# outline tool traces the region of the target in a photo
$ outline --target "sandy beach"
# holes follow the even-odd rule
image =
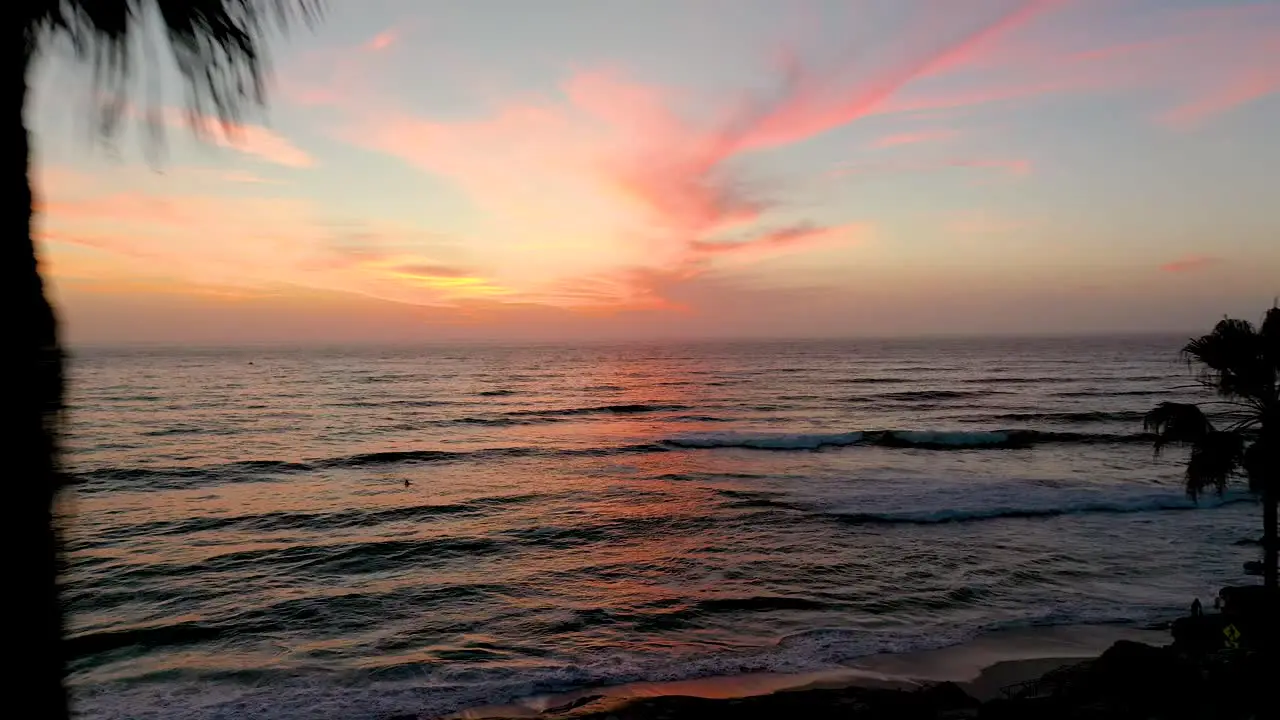
[[[1155,644],[1168,643],[1168,632],[1111,625],[1075,625],[999,631],[982,635],[964,643],[940,649],[909,653],[876,655],[830,670],[802,674],[760,673],[703,678],[672,682],[645,682],[581,689],[565,693],[528,697],[509,704],[475,707],[445,717],[451,720],[476,720],[502,718],[559,718],[599,712],[644,698],[681,697],[721,700],[765,695],[777,692],[844,688],[851,687],[910,690],[941,682],[955,682],[977,701],[999,697],[1001,688],[1038,678],[1053,670],[1096,657],[1119,639]]]

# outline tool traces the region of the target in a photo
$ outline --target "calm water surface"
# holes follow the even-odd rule
[[[74,654],[72,681],[79,711],[88,718],[374,718],[446,711],[586,685],[766,670],[797,671],[831,668],[872,653],[943,646],[997,628],[1084,622],[1151,623],[1178,614],[1195,594],[1207,598],[1255,553],[1234,543],[1258,534],[1258,506],[1236,493],[1192,505],[1181,494],[1177,453],[1155,462],[1141,432],[1141,413],[1159,401],[1196,398],[1176,357],[1179,338],[310,350],[85,350],[73,358],[67,463],[77,482],[69,498],[67,596]]]

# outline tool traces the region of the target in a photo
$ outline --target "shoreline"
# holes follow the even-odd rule
[[[606,711],[645,699],[664,698],[694,698],[721,702],[785,692],[855,689],[915,691],[937,683],[954,683],[975,700],[984,701],[999,697],[1001,688],[1038,678],[1054,670],[1098,657],[1116,641],[1127,640],[1160,645],[1170,641],[1168,632],[1117,625],[1061,625],[989,632],[955,645],[930,650],[872,655],[833,668],[802,673],[750,673],[673,681],[641,682],[581,688],[571,691],[520,698],[509,703],[478,706],[443,716],[440,720],[514,720],[520,718],[553,719]]]

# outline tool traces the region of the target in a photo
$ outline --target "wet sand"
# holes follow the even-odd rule
[[[524,698],[510,704],[474,708],[446,717],[467,720],[494,718],[570,717],[578,711],[599,711],[642,698],[682,696],[709,699],[741,698],[787,691],[852,687],[881,688],[911,690],[933,682],[955,682],[976,699],[985,700],[1000,696],[1000,688],[1037,678],[1052,670],[1096,657],[1120,639],[1161,645],[1169,641],[1168,632],[1121,627],[1084,625],[1023,629],[990,633],[961,644],[936,650],[871,656],[830,670],[799,674],[761,673],[703,678],[671,682],[641,682]]]

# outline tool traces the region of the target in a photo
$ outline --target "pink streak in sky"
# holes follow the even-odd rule
[[[1218,264],[1222,262],[1221,258],[1203,255],[1188,255],[1161,265],[1159,270],[1170,273],[1183,273],[1199,271]]]
[[[955,137],[957,133],[952,130],[932,130],[924,131],[892,134],[881,138],[871,144],[871,148],[880,149],[945,140]]]

